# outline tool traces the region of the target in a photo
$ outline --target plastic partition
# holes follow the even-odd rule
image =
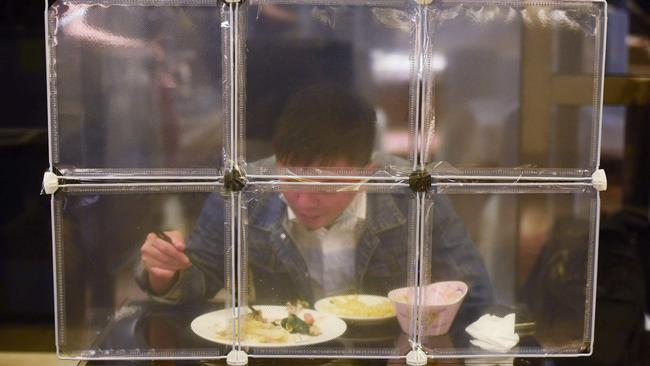
[[[515,187],[483,185],[477,187],[447,186],[441,183],[424,199],[425,221],[432,222],[433,231],[425,230],[423,256],[424,279],[422,288],[421,313],[423,318],[420,331],[422,347],[434,355],[483,357],[496,354],[561,356],[569,354],[587,354],[591,351],[594,310],[595,267],[594,258],[596,253],[599,204],[598,192],[589,185],[531,185]],[[517,342],[509,348],[486,335],[508,339],[508,333],[493,325],[481,329],[477,336],[465,330],[469,325],[486,314],[501,317],[514,313],[514,322],[509,334],[516,334]],[[462,247],[462,243],[469,243],[480,255],[476,257]],[[436,238],[436,230],[444,230],[443,241]]]
[[[359,185],[325,183],[316,185],[301,183],[276,182],[271,184],[250,187],[243,194],[242,260],[244,273],[240,282],[244,296],[243,303],[255,310],[259,304],[263,313],[274,309],[265,309],[265,305],[279,305],[283,307],[287,302],[306,301],[308,308],[317,310],[313,314],[319,335],[315,338],[296,335],[295,348],[277,348],[284,343],[257,337],[253,326],[248,332],[242,330],[240,342],[252,357],[271,355],[350,357],[401,357],[409,351],[415,328],[409,321],[401,325],[396,321],[394,305],[388,297],[390,291],[401,288],[414,288],[415,280],[416,237],[413,228],[417,219],[415,194],[402,185],[388,186]],[[339,208],[344,210],[328,228],[322,227],[314,230],[318,222]],[[367,303],[371,304],[365,311],[367,319],[354,314],[354,310]],[[414,311],[414,304],[404,304],[402,311],[410,317]],[[328,245],[318,246],[318,239],[326,241]],[[343,321],[329,314],[338,315]]]
[[[51,146],[53,163],[64,175],[104,175],[108,173],[124,175],[216,175],[223,164],[224,116],[223,97],[221,10],[219,6],[193,6],[189,1],[183,6],[143,6],[147,2],[100,2],[78,1],[60,1],[51,7],[49,16],[50,68]]]
[[[415,95],[418,45],[416,35],[418,13],[413,1],[398,1],[344,2],[315,4],[297,2],[249,1],[242,12],[247,18],[240,37],[246,46],[240,49],[245,52],[246,111],[245,136],[239,158],[244,162],[253,162],[279,153],[278,145],[286,144],[287,140],[296,145],[291,153],[279,156],[284,160],[282,169],[264,169],[256,166],[247,168],[248,175],[326,175],[313,167],[332,171],[334,175],[348,175],[383,176],[406,175],[412,170],[416,156],[414,140],[416,111]],[[399,157],[399,161],[386,160],[371,166],[352,167],[339,160],[311,161],[303,156],[320,155],[313,152],[343,149],[350,144],[364,144],[372,148],[375,155]],[[313,94],[342,107],[338,109],[308,110]],[[293,135],[285,131],[294,117],[305,121],[301,130],[293,129]],[[301,140],[295,136],[309,133],[312,128],[325,136]],[[329,134],[336,134],[338,146],[332,146],[327,139]],[[365,125],[375,123],[371,132]]]
[[[219,345],[196,336],[191,329],[202,329],[203,323],[189,325],[198,315],[216,309],[232,310],[231,295],[232,283],[227,273],[231,272],[230,247],[232,211],[229,198],[222,200],[225,214],[220,218],[220,225],[212,225],[210,234],[220,240],[210,242],[210,247],[205,247],[203,239],[194,228],[204,212],[214,209],[206,204],[212,196],[219,195],[219,185],[203,185],[176,187],[146,186],[133,187],[64,187],[53,199],[53,220],[55,227],[54,265],[56,276],[55,290],[57,307],[56,332],[59,354],[67,358],[158,358],[171,357],[194,358],[216,358],[226,355],[230,348],[228,343]],[[150,288],[140,249],[153,233],[163,233],[185,243],[185,253],[194,264],[180,276],[176,287],[164,295],[157,296]],[[208,274],[217,284],[207,289],[202,287]],[[205,271],[208,263],[216,268]],[[175,245],[161,241],[160,245]]]
[[[430,137],[425,143],[423,157],[436,175],[477,175],[590,177],[599,165],[602,68],[603,64],[605,16],[604,3],[587,1],[558,1],[544,2],[502,1],[434,1],[426,10],[427,41],[425,57],[425,130]]]
[[[225,3],[219,0],[58,0],[47,12],[50,168],[43,187],[52,197],[57,350],[61,357],[89,360],[227,358],[230,364],[242,364],[250,357],[333,358],[399,358],[418,365],[430,358],[588,356],[592,346],[600,190],[607,186],[599,162],[606,5],[604,1],[435,0],[429,3],[407,0],[255,0]],[[182,253],[187,258],[165,272],[150,253]],[[484,329],[499,330],[496,338]]]

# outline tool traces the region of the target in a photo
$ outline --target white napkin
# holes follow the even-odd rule
[[[470,343],[485,350],[496,352],[506,352],[516,345],[519,341],[519,336],[514,332],[515,324],[515,314],[511,313],[502,318],[489,314],[484,315],[466,328],[466,332],[470,334],[474,339],[470,339]]]

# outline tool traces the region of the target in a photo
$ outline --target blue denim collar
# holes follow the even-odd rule
[[[248,225],[261,230],[271,232],[282,230],[282,221],[286,212],[286,204],[281,198],[280,193],[268,193],[264,194],[261,194],[254,198],[259,202],[248,203],[249,208]]]
[[[407,219],[399,208],[394,198],[389,195],[383,194],[369,194],[367,206],[367,231],[372,234],[376,235],[384,231],[392,229],[406,223]],[[249,208],[248,225],[255,228],[265,231],[273,232],[283,230],[282,224],[287,207],[285,202],[281,198],[280,193],[271,193],[269,194],[263,194],[258,197],[259,202],[254,203],[254,207]]]

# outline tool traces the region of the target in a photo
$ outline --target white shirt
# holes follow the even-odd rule
[[[335,220],[329,228],[322,227],[316,230],[310,230],[300,223],[291,208],[287,205],[287,216],[283,224],[285,228],[295,243],[302,255],[306,263],[312,280],[315,284],[315,295],[319,297],[342,293],[351,288],[355,285],[355,256],[357,243],[361,234],[366,217],[366,203],[367,199],[365,191],[357,194],[348,206]]]

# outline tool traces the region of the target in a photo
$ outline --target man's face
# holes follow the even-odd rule
[[[297,190],[285,190],[283,194],[289,206],[301,223],[310,230],[315,230],[322,227],[326,227],[333,223],[338,216],[347,208],[356,195],[356,191],[327,192],[317,191],[306,191],[302,188]],[[324,166],[347,167],[352,166],[345,160],[338,160],[328,164],[312,164],[313,167]],[[336,182],[348,182],[351,184],[357,183],[357,181],[342,180]],[[281,162],[276,163],[280,167],[288,166]]]

